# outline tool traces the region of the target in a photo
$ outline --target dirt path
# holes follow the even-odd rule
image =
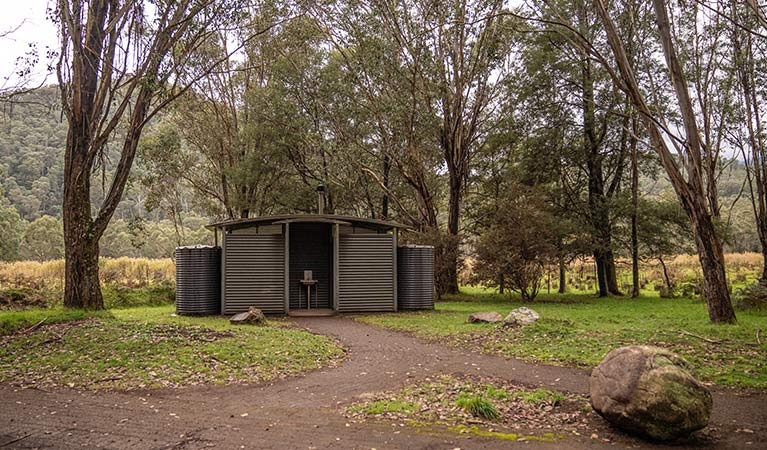
[[[381,423],[352,424],[341,415],[341,409],[361,394],[397,388],[410,379],[435,374],[481,374],[504,378],[523,384],[548,387],[578,393],[587,392],[587,373],[575,369],[536,365],[466,352],[419,340],[403,334],[380,329],[341,317],[296,319],[297,323],[315,332],[336,337],[348,350],[347,360],[337,368],[316,371],[307,375],[263,385],[195,388],[111,393],[80,392],[62,389],[49,392],[0,386],[0,448],[78,448],[197,449],[201,448],[318,449],[491,449],[528,447],[539,449],[630,448],[664,448],[614,434],[611,442],[573,436],[553,443],[523,443],[457,435],[437,429],[426,430]],[[728,391],[716,392],[712,426],[717,440],[704,446],[698,445],[691,448],[724,449],[767,449],[767,395],[741,395]],[[690,446],[676,445],[675,450]]]

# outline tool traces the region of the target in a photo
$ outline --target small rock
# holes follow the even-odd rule
[[[661,348],[646,346],[630,346],[616,349],[607,354],[603,360],[593,371],[590,380],[590,401],[593,408],[602,416],[617,427],[634,434],[655,440],[664,441],[687,437],[691,432],[704,428],[709,422],[713,401],[709,390],[689,373],[690,366],[686,361],[673,353]]]
[[[491,312],[480,312],[471,314],[468,319],[468,323],[494,323],[501,322],[504,318],[497,312],[493,311]]]
[[[541,316],[535,311],[529,308],[525,307],[521,307],[511,311],[504,320],[504,325],[511,326],[523,326],[531,324],[537,321]]]
[[[235,315],[230,318],[230,323],[235,324],[251,324],[260,325],[266,323],[266,319],[262,311],[257,308],[252,307],[246,312],[240,313]]]

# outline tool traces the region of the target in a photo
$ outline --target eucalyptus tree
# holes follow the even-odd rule
[[[456,2],[441,1],[427,3],[404,0],[392,3],[372,0],[361,4],[341,2],[343,12],[335,40],[336,46],[346,57],[352,70],[366,66],[358,80],[358,85],[376,123],[382,162],[391,164],[412,188],[418,199],[420,217],[410,217],[426,224],[431,231],[437,228],[437,198],[429,183],[433,173],[432,152],[438,150],[447,183],[447,235],[440,239],[439,252],[445,261],[438,279],[444,280],[444,292],[457,292],[458,250],[462,205],[474,155],[491,128],[502,91],[499,82],[506,75],[509,52],[512,45],[510,19],[504,13],[504,2],[496,0],[463,0]],[[385,178],[379,176],[376,180],[386,192]],[[365,58],[365,50],[373,50],[373,57]]]
[[[652,4],[657,28],[657,37],[661,47],[674,106],[681,120],[674,122],[674,127],[669,125],[671,117],[652,105],[651,91],[641,86],[635,69],[630,66],[626,45],[603,0],[594,0],[594,5],[603,27],[613,58],[608,59],[594,50],[584,38],[580,43],[609,70],[617,85],[630,97],[640,116],[651,143],[690,221],[704,277],[705,292],[710,320],[715,323],[733,323],[736,319],[727,285],[722,241],[715,227],[713,206],[706,194],[706,183],[704,162],[707,149],[701,137],[699,118],[696,114],[687,78],[682,65],[679,52],[680,45],[672,30],[668,6],[664,0],[654,0]]]
[[[60,88],[63,114],[68,124],[68,133],[64,155],[63,220],[66,256],[64,304],[69,307],[104,308],[98,273],[99,242],[123,195],[136,154],[138,143],[145,126],[154,115],[194,84],[201,74],[218,66],[218,60],[203,68],[190,64],[196,49],[215,34],[238,8],[233,2],[221,0],[187,0],[150,2],[139,0],[58,0],[51,15],[59,27],[60,47],[56,70]],[[94,213],[91,204],[91,176],[112,140],[119,140],[119,160],[115,164],[104,199]],[[116,136],[118,126],[124,127],[124,131]]]
[[[570,45],[568,37],[556,23],[560,16],[573,17],[573,30],[596,45],[597,19],[584,2],[580,1],[546,2],[538,10],[539,20],[531,25],[533,33],[529,35],[523,56],[521,74],[509,88],[520,93],[516,111],[531,136],[549,145],[536,145],[533,150],[540,163],[537,170],[546,170],[557,175],[561,200],[557,202],[565,207],[565,212],[579,217],[591,234],[591,250],[597,269],[597,283],[599,296],[619,294],[615,265],[616,242],[613,235],[616,223],[624,218],[623,198],[620,194],[626,187],[632,152],[631,111],[624,95],[616,90],[608,74],[581,47]]]
[[[357,105],[355,120],[367,123],[369,127],[354,134],[344,133],[352,139],[351,145],[368,156],[368,161],[358,161],[358,168],[380,194],[380,216],[396,218],[423,232],[438,228],[439,180],[437,174],[440,164],[440,153],[433,131],[439,126],[429,94],[428,78],[423,77],[430,64],[428,49],[421,36],[412,34],[415,29],[398,30],[395,22],[383,19],[390,11],[390,5],[379,2],[335,2],[332,8],[317,10],[315,16],[327,34],[327,38],[333,49],[332,63],[348,88],[338,90],[350,96],[348,100]],[[410,44],[406,47],[402,47],[402,38]],[[409,33],[399,37],[399,33]]]
[[[730,11],[730,19],[739,26],[730,26],[730,38],[732,53],[732,64],[737,81],[736,95],[736,112],[743,126],[733,129],[728,138],[732,145],[739,150],[746,166],[746,172],[751,204],[763,257],[763,267],[759,282],[767,284],[767,140],[764,119],[767,115],[767,72],[764,67],[767,63],[767,37],[760,37],[757,33],[767,31],[766,9],[755,2],[748,2],[748,8],[733,2]]]
[[[279,7],[270,3],[246,7],[245,15],[234,29],[221,30],[197,50],[194,64],[202,68],[221,60],[220,70],[208,71],[196,84],[195,89],[188,91],[176,101],[168,117],[180,136],[179,147],[183,169],[180,173],[189,185],[202,196],[214,200],[223,216],[245,218],[252,214],[260,215],[272,212],[279,203],[278,197],[289,185],[289,161],[278,145],[285,133],[270,122],[274,93],[280,81],[275,62],[286,44],[282,36],[292,24],[296,13],[289,6]]]

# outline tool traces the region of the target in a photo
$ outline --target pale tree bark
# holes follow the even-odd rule
[[[470,2],[464,0],[453,3],[451,13],[445,18],[449,20],[439,26],[436,46],[440,77],[438,99],[441,107],[442,123],[439,133],[439,139],[448,173],[448,248],[444,252],[450,260],[446,266],[446,293],[458,293],[458,262],[461,207],[470,170],[472,153],[476,149],[482,126],[486,120],[487,109],[494,96],[493,91],[489,45],[497,45],[497,35],[499,31],[495,25],[504,2],[496,0],[486,1],[484,18],[471,17]],[[470,30],[470,24],[482,23],[482,29],[474,35]]]
[[[734,323],[736,319],[727,284],[722,243],[716,232],[713,219],[704,190],[701,141],[694,111],[672,35],[666,7],[664,0],[653,0],[657,26],[670,78],[682,119],[685,138],[680,146],[682,153],[680,157],[686,173],[686,180],[667,143],[666,138],[673,139],[677,138],[666,129],[646,102],[626,53],[624,45],[613,21],[608,14],[603,0],[594,0],[594,5],[606,31],[607,39],[616,61],[618,74],[606,64],[611,73],[630,97],[642,119],[653,147],[659,155],[660,160],[691,223],[697,249],[704,276],[704,286],[710,320],[715,323]]]
[[[64,304],[69,307],[104,308],[98,272],[99,241],[112,217],[125,189],[141,134],[148,120],[161,108],[191,85],[182,68],[188,61],[191,53],[208,35],[208,29],[215,15],[205,15],[205,20],[197,20],[199,14],[212,6],[212,1],[182,0],[157,9],[154,17],[145,17],[142,0],[58,0],[56,11],[61,43],[57,72],[61,94],[63,111],[69,126],[65,152],[63,216],[65,244],[65,283]],[[120,156],[103,202],[95,213],[91,209],[91,193],[90,178],[97,160],[103,156],[105,149],[121,122],[126,126],[120,145]],[[183,39],[186,45],[184,50],[173,49]]]
[[[750,195],[751,205],[755,220],[763,258],[762,273],[759,280],[763,284],[767,284],[767,147],[765,141],[760,97],[757,91],[758,81],[756,77],[756,64],[754,51],[755,39],[747,20],[742,20],[742,25],[745,29],[733,27],[732,32],[733,61],[741,95],[741,107],[744,113],[746,125],[746,145],[738,143],[746,166],[746,172]],[[732,7],[733,18],[738,21],[738,6],[733,2]],[[754,11],[759,11],[756,5],[751,5]]]

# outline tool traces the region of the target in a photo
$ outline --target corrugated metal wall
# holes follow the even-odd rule
[[[430,246],[404,246],[398,248],[397,266],[398,288],[398,309],[405,310],[434,309],[434,248]]]
[[[223,314],[232,314],[245,311],[252,306],[259,308],[266,314],[285,314],[284,279],[284,237],[280,234],[249,235],[245,234],[230,234],[225,236],[224,249],[224,297]]]
[[[290,251],[289,262],[289,277],[290,309],[307,309],[306,288],[300,284],[304,274],[304,270],[312,270],[314,279],[319,282],[311,288],[312,301],[311,308],[330,308],[331,289],[330,289],[332,254],[331,225],[323,223],[290,223],[289,240]]]
[[[178,314],[201,315],[211,315],[220,313],[220,247],[200,246],[193,247],[178,247],[175,252],[176,272],[176,310]]]
[[[394,290],[394,243],[392,234],[341,234],[339,238],[338,272],[338,312],[391,311],[396,310]]]

